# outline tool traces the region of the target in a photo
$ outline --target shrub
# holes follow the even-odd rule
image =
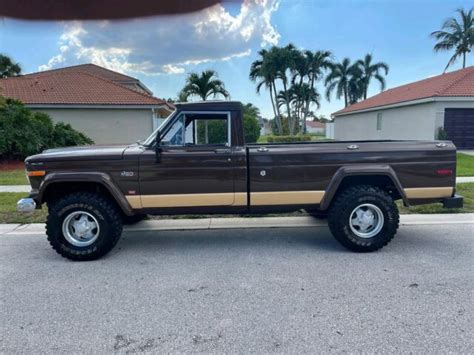
[[[59,122],[55,126],[52,134],[52,140],[51,144],[49,148],[82,145],[93,144],[94,142],[89,138],[82,133],[77,131],[72,128],[70,124]]]
[[[243,117],[243,121],[245,141],[247,143],[256,143],[260,136],[260,126],[257,118],[253,116],[244,113]]]
[[[311,141],[311,136],[309,135],[298,135],[296,136],[268,136],[268,142],[271,143],[283,143],[300,142]]]
[[[90,139],[81,133],[74,130],[69,124],[59,123],[55,125],[47,114],[43,113],[34,112],[24,106],[21,102],[10,99],[6,99],[4,104],[0,106],[0,156],[3,158],[23,158],[29,155],[36,154],[45,149],[63,146],[81,145],[94,143]]]
[[[439,140],[446,140],[448,139],[448,135],[446,131],[443,127],[438,127],[437,133],[436,135],[436,139]]]

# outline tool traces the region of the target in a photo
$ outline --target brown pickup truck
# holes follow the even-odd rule
[[[395,236],[399,221],[399,215],[395,201],[400,199],[407,206],[441,201],[448,208],[462,208],[462,197],[455,195],[456,147],[448,141],[346,141],[276,144],[245,144],[242,109],[239,102],[205,102],[177,104],[175,112],[143,143],[121,146],[91,146],[49,150],[26,159],[26,168],[32,188],[29,198],[18,201],[18,210],[30,211],[47,203],[49,210],[46,227],[49,242],[58,253],[73,260],[91,260],[102,256],[113,248],[122,233],[122,224],[136,221],[148,214],[255,214],[293,211],[303,209],[318,216],[327,216],[329,228],[337,240],[351,250],[362,252],[374,251],[383,247]]]

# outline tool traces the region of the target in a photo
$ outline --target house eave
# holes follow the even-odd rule
[[[357,110],[346,112],[336,113],[338,112],[334,113],[330,116],[333,118],[355,114],[369,112],[382,110],[401,107],[433,102],[458,101],[474,101],[474,96],[439,96],[435,97],[431,97],[414,100],[404,101],[392,104],[386,105],[377,106],[364,109]]]
[[[150,105],[152,104],[141,105],[125,104],[121,105],[113,104],[37,104],[25,103],[24,105],[29,108],[36,108],[67,109],[158,109],[163,108],[172,111],[166,104],[156,104]]]

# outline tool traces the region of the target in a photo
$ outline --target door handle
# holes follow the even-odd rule
[[[266,147],[260,147],[256,150],[259,152],[267,152],[270,150]]]
[[[216,149],[213,151],[217,154],[229,154],[231,153],[231,149]]]

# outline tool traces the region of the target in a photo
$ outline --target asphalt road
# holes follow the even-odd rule
[[[0,353],[155,352],[208,352],[257,353],[280,352],[290,353],[311,352],[473,352],[473,269],[474,223],[439,226],[402,226],[395,240],[380,252],[369,254],[354,254],[340,247],[325,227],[315,228],[135,232],[126,233],[116,249],[103,260],[85,263],[76,263],[65,260],[52,251],[42,235],[0,235],[1,305]]]

